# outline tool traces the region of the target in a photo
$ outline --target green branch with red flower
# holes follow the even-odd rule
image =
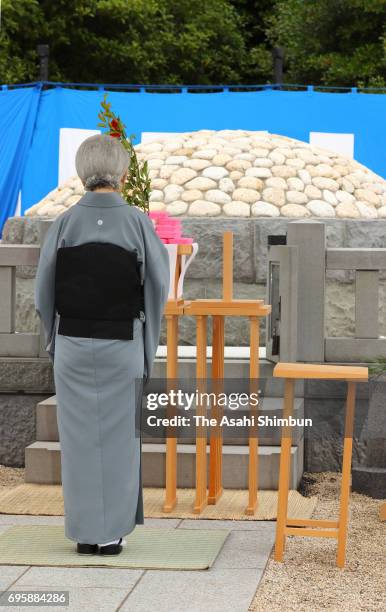
[[[121,120],[111,109],[111,103],[107,101],[107,93],[105,93],[103,100],[101,104],[102,109],[98,115],[99,120],[98,127],[105,128],[107,134],[115,138],[119,138],[122,144],[127,151],[129,156],[129,164],[127,178],[122,190],[122,197],[126,200],[128,204],[136,206],[142,210],[147,214],[149,213],[149,200],[151,188],[151,180],[149,175],[147,162],[138,162],[135,150],[132,141],[135,135],[127,136],[124,123]]]

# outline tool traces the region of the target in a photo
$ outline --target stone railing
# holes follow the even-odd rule
[[[32,244],[14,244],[0,243],[0,357],[47,357],[47,353],[44,347],[41,325],[39,333],[16,331],[16,305],[17,297],[16,282],[17,268],[21,266],[37,266],[40,252],[40,245]],[[42,242],[51,222],[50,220],[40,220],[40,244]]]
[[[384,281],[386,266],[386,248],[326,248],[326,225],[321,221],[299,221],[288,224],[284,245],[277,244],[270,247],[268,255],[268,266],[267,303],[272,303],[272,315],[267,326],[267,357],[277,361],[334,362],[363,362],[386,357],[386,337],[380,334],[380,305],[379,294],[380,280]],[[347,333],[333,336],[326,333],[326,296],[327,280],[329,276],[354,286],[354,324],[351,330],[349,307],[350,295],[346,293],[347,303],[342,302],[341,307],[347,314]]]

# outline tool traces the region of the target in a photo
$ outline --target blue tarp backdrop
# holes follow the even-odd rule
[[[139,142],[142,131],[179,132],[206,129],[236,129],[263,130],[296,138],[308,142],[310,131],[355,134],[354,158],[386,178],[386,124],[385,120],[386,96],[381,94],[341,93],[326,93],[311,91],[266,90],[252,92],[184,93],[109,92],[108,99],[127,127],[127,131],[136,135],[135,142]],[[19,189],[22,193],[21,214],[58,185],[59,129],[64,128],[96,129],[97,117],[104,94],[103,90],[82,90],[60,87],[44,90],[32,87],[0,91],[0,197],[0,232],[6,218],[15,214]]]

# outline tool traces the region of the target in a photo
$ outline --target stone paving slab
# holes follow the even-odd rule
[[[2,590],[6,589],[22,575],[28,568],[28,566],[14,566],[2,565],[0,568],[0,589]]]
[[[154,609],[161,612],[246,612],[253,597],[262,574],[262,570],[242,569],[238,570],[222,569],[217,570],[213,568],[208,571],[187,571],[181,572],[149,571],[144,575],[121,608],[119,612],[149,612]]]
[[[17,586],[29,588],[42,587],[46,587],[49,589],[67,589],[75,587],[93,587],[116,588],[131,590],[143,574],[145,570],[136,570],[117,568],[90,568],[80,567],[76,568],[64,567],[45,567],[33,566],[17,581]]]
[[[260,581],[274,543],[275,523],[270,521],[252,521],[172,519],[145,519],[145,526],[186,529],[231,529],[230,533],[212,568],[199,571],[136,570],[113,568],[76,568],[54,567],[0,566],[0,588],[15,590],[70,590],[70,607],[43,607],[48,611],[78,612],[82,609],[105,612],[149,612],[154,609],[160,612],[247,612]],[[16,524],[63,524],[64,517],[13,515],[0,515],[0,533]],[[6,612],[24,612],[25,607],[1,607]]]
[[[82,611],[89,612],[115,612],[127,596],[127,591],[125,588],[121,589],[117,588],[92,588],[72,587],[70,591],[70,603],[66,606],[38,606],[33,607],[27,606],[17,606],[1,607],[2,612],[26,612],[26,610],[40,610],[46,612],[78,612]],[[40,587],[34,587],[33,590],[38,591],[45,591],[50,590],[44,586]],[[11,590],[18,591],[30,590],[16,585]],[[64,587],[58,590],[66,590]]]

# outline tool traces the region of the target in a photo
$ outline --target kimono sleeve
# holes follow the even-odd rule
[[[42,246],[40,252],[40,256],[35,281],[34,297],[35,303],[35,309],[41,321],[44,339],[44,345],[53,364],[54,360],[56,323],[55,294],[55,284],[56,256],[59,237],[59,232],[61,225],[60,219],[55,219],[47,232]]]
[[[164,245],[155,232],[154,227],[151,221],[147,216],[143,215],[142,223],[144,246],[144,304],[145,308],[144,341],[145,363],[144,374],[145,382],[150,376],[159,340],[162,316],[166,302],[168,298],[170,275],[169,255],[167,250]]]

